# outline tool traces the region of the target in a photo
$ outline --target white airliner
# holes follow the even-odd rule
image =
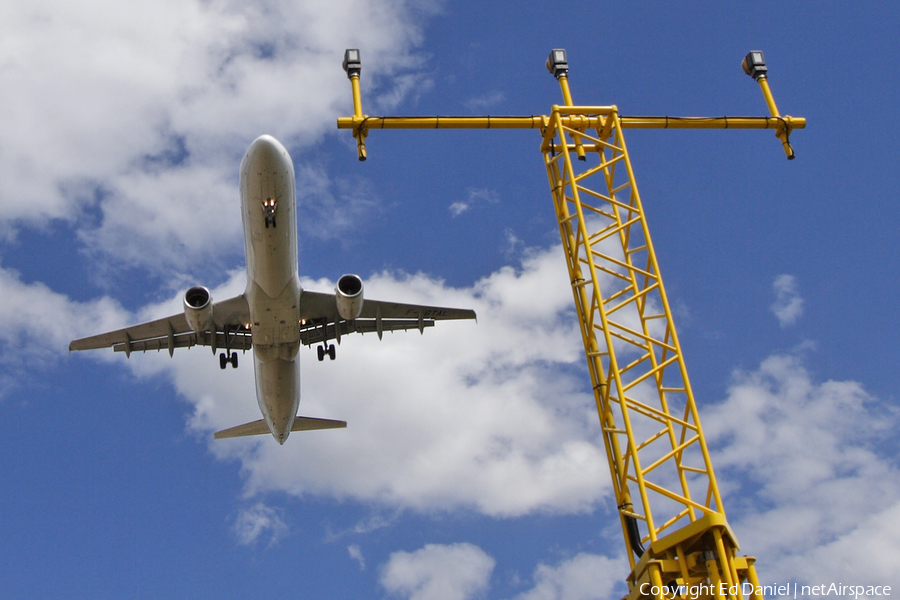
[[[363,300],[363,282],[357,275],[347,274],[338,279],[334,295],[302,290],[298,270],[297,222],[294,167],[287,150],[272,136],[262,135],[250,145],[240,165],[240,187],[248,282],[244,294],[213,304],[208,288],[199,286],[188,289],[184,297],[184,313],[71,342],[70,351],[111,347],[130,356],[131,352],[167,349],[171,357],[177,348],[201,345],[224,350],[219,356],[220,368],[238,367],[238,351],[253,350],[257,398],[263,419],[216,432],[215,439],[271,433],[281,445],[293,431],[347,427],[344,421],[297,416],[300,396],[298,346],[318,344],[318,359],[335,358],[335,348],[328,340],[341,341],[342,334],[374,332],[381,338],[384,331],[417,329],[422,332],[437,320],[475,319],[475,311]]]

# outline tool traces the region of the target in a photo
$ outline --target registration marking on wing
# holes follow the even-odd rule
[[[435,318],[449,315],[449,311],[445,309],[419,309],[411,308],[406,310],[406,315],[412,318],[424,317],[425,318]]]

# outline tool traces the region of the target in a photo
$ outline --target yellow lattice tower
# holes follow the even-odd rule
[[[738,556],[738,542],[727,521],[652,243],[623,135],[623,128],[711,128],[774,129],[789,159],[795,158],[788,139],[792,129],[805,127],[805,119],[780,116],[769,89],[762,52],[749,52],[742,66],[761,86],[772,116],[730,118],[621,117],[616,106],[575,106],[571,100],[565,51],[554,48],[546,65],[560,83],[565,105],[553,107],[549,116],[499,117],[370,117],[363,115],[359,89],[359,50],[348,50],[343,64],[353,85],[354,117],[338,118],[338,127],[354,130],[360,160],[366,160],[365,138],[370,129],[513,128],[538,128],[565,255],[623,531],[632,570],[627,579],[630,598],[701,597],[723,600],[762,599],[752,557]]]

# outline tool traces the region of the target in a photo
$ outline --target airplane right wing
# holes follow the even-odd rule
[[[380,339],[384,331],[401,331],[417,329],[422,333],[426,327],[433,327],[436,320],[451,320],[476,319],[474,310],[398,303],[365,299],[360,316],[351,321],[342,320],[338,314],[334,294],[321,293],[304,290],[301,295],[301,316],[303,320],[301,327],[301,344],[310,345],[334,339],[339,339],[343,335],[351,333],[377,333]]]

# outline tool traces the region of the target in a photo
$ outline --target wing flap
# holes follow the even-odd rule
[[[112,346],[114,352],[140,352],[168,350],[170,346],[168,337],[117,343]],[[252,337],[250,333],[245,331],[227,333],[229,345],[226,347],[226,334],[222,332],[217,333],[217,348],[229,348],[233,351],[244,351],[252,349]],[[194,332],[188,333],[174,336],[171,348],[189,348],[196,345],[205,346],[211,346],[209,332],[199,335]]]
[[[338,324],[331,323],[324,327],[320,324],[311,326],[301,329],[301,343],[307,346],[328,341],[336,338],[336,327],[340,327],[341,336],[354,333],[378,333],[378,322],[374,319],[357,319],[353,321],[342,321]],[[381,319],[381,331],[404,331],[421,328],[418,320]],[[422,328],[435,326],[435,322],[431,320],[423,320],[421,324]]]

